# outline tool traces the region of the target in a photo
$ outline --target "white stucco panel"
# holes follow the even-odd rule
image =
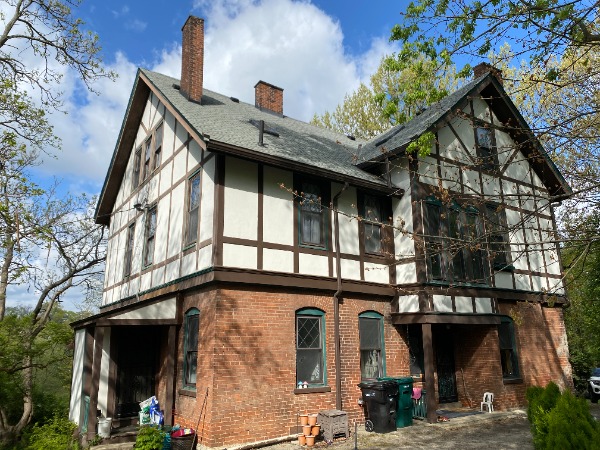
[[[180,260],[175,260],[166,265],[164,283],[169,282],[179,278],[179,272]]]
[[[166,259],[167,249],[167,237],[166,233],[169,227],[169,216],[171,197],[169,196],[165,196],[159,201],[157,209],[157,213],[156,236],[153,261],[156,264],[160,263]]]
[[[442,183],[443,188],[453,190],[451,191],[460,192],[461,190],[461,186],[460,182],[461,180],[460,169],[458,165],[452,164],[445,161],[441,161],[441,165]]]
[[[420,311],[419,304],[419,300],[418,295],[414,294],[414,295],[403,296],[399,296],[398,301],[398,307],[400,313],[415,313]]]
[[[418,172],[420,176],[420,181],[432,185],[437,185],[439,177],[438,178],[437,164],[436,160],[430,157],[426,157],[418,160]]]
[[[482,314],[489,314],[493,313],[492,300],[489,298],[475,298],[475,300],[476,312]]]
[[[255,247],[225,243],[223,246],[223,265],[227,267],[235,267],[253,269],[257,269],[257,248]]]
[[[174,162],[170,161],[165,164],[161,170],[160,176],[159,195],[163,195],[172,185],[172,179],[173,163]]]
[[[500,183],[499,179],[482,173],[483,194],[490,200],[496,202],[500,202],[501,199],[500,194]]]
[[[208,268],[212,266],[212,257],[213,245],[211,244],[205,247],[201,248],[198,252],[198,270],[202,270]]]
[[[98,403],[97,407],[102,410],[103,415],[107,418],[108,404],[109,376],[110,354],[111,328],[106,326],[104,333],[100,370],[98,392]]]
[[[277,243],[287,245],[293,245],[294,241],[293,233],[294,225],[293,202],[293,195],[287,190],[293,188],[293,176],[292,172],[266,166],[265,165],[263,175],[263,240],[266,242]]]
[[[201,199],[200,222],[200,242],[213,238],[213,233],[214,200],[215,158],[211,158],[204,166],[202,175],[201,173]]]
[[[401,285],[402,284],[417,283],[416,266],[416,262],[410,262],[410,263],[398,265],[396,267],[396,283]]]
[[[187,140],[189,135],[188,133],[183,126],[179,123],[178,123],[176,127],[175,139],[174,150],[176,153],[182,147]]]
[[[388,265],[365,262],[364,265],[364,277],[365,281],[389,284],[389,269]]]
[[[514,206],[519,206],[518,194],[518,190],[517,186],[514,182],[502,180],[503,191],[504,197],[504,201],[507,205]]]
[[[392,184],[396,187],[402,188],[406,191],[408,191],[410,187],[410,176],[408,159],[405,157],[400,157],[390,161],[391,167],[391,176],[390,176]]]
[[[202,156],[202,151],[200,146],[197,141],[193,140],[189,142],[188,158],[187,167],[189,171],[193,170],[200,163]]]
[[[462,164],[472,164],[472,158],[476,157],[473,127],[470,121],[459,117],[454,117],[450,123],[456,133],[460,138],[460,142],[448,127],[447,131],[452,143],[446,147],[446,156]],[[444,155],[444,150],[440,152]]]
[[[481,194],[479,173],[480,172],[468,169],[461,170],[463,178],[464,190],[466,195],[477,195]]]
[[[152,271],[149,271],[141,275],[140,286],[139,285],[140,291],[145,291],[151,288],[152,286],[151,282],[152,280]]]
[[[258,215],[258,176],[257,172],[258,168],[257,164],[239,159],[229,157],[226,159],[225,172],[224,205],[224,236],[255,240],[257,239]]]
[[[408,190],[401,199],[393,198],[392,202],[394,226],[394,249],[397,258],[409,257],[413,257],[415,253],[414,240],[410,234],[413,230],[412,211],[411,197]]]
[[[167,258],[170,258],[180,253],[183,244],[182,240],[184,209],[185,209],[186,183],[182,183],[175,188],[171,193],[170,212],[170,217],[168,231],[168,236],[166,236],[157,227],[157,231],[160,239],[168,239]]]
[[[185,149],[175,154],[173,161],[173,170],[172,175],[173,183],[176,183],[186,176],[187,170],[187,152]]]
[[[176,298],[172,297],[159,302],[148,305],[113,316],[112,319],[133,319],[137,320],[148,319],[176,319]]]
[[[197,253],[193,252],[182,256],[181,263],[180,276],[186,276],[196,272],[196,265]]]
[[[165,274],[166,266],[162,266],[162,267],[157,268],[152,271],[152,284],[153,286],[157,286],[161,285],[165,283]]]
[[[344,253],[356,255],[360,254],[358,235],[359,231],[359,226],[356,218],[358,213],[357,208],[357,193],[355,188],[350,187],[341,194],[338,200],[338,209],[340,213],[338,217],[339,223],[340,251]],[[337,194],[343,185],[336,183],[332,183],[332,193]],[[335,252],[335,239],[332,246]],[[333,213],[331,219],[333,224]]]
[[[166,111],[164,124],[163,129],[163,137],[162,160],[165,161],[170,158],[173,154],[174,148],[174,141],[175,117],[168,111]]]
[[[515,285],[516,289],[530,291],[531,289],[531,285],[529,275],[521,274],[514,274],[515,278]]]
[[[498,272],[494,274],[495,280],[495,286],[499,288],[514,289],[513,282],[513,278],[511,273],[503,272]]]
[[[293,273],[294,269],[294,252],[275,249],[263,248],[263,268],[264,270],[280,272]]]
[[[85,348],[85,329],[79,329],[75,331],[74,342],[73,365],[71,387],[71,392],[69,410],[69,420],[79,425],[83,402],[83,372]]]
[[[308,275],[325,276],[329,276],[329,271],[328,258],[325,256],[308,254],[304,253],[299,253],[299,273]]]
[[[566,293],[565,292],[562,280],[558,279],[549,279],[550,286],[549,291],[552,294],[563,295]]]
[[[473,313],[473,306],[471,297],[457,296],[455,299],[456,312],[461,313]]]
[[[340,261],[342,278],[344,279],[361,280],[360,266],[360,262],[355,260],[341,259]],[[333,265],[333,276],[337,278],[337,269],[335,259]]]
[[[443,295],[433,295],[433,304],[435,312],[453,312],[452,304],[452,300],[451,296]]]

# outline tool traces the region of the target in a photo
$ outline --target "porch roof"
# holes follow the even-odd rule
[[[455,324],[478,325],[499,325],[503,316],[499,314],[465,313],[459,313],[435,312],[431,312],[405,313],[391,313],[391,317],[393,325],[424,324]]]

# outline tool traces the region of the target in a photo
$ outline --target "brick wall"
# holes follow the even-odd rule
[[[283,114],[283,89],[260,80],[255,86],[255,106],[272,111],[279,114]]]
[[[185,297],[182,313],[193,306],[200,310],[200,329],[196,396],[185,395],[181,382],[182,351],[176,365],[177,383],[175,423],[195,428],[200,416],[199,432],[202,444],[211,447],[258,441],[290,434],[297,424],[297,414],[335,408],[335,363],[333,301],[330,293],[317,294],[271,288],[258,293],[249,288],[227,289],[214,287]],[[500,304],[501,312],[506,313],[511,307],[520,309],[526,320],[516,327],[521,371],[525,383],[507,385],[503,382],[496,326],[472,325],[452,325],[455,348],[456,378],[459,401],[478,409],[484,391],[492,391],[496,395],[495,408],[503,409],[524,404],[525,387],[530,384],[544,384],[548,381],[566,379],[568,366],[561,309],[520,304]],[[409,368],[405,326],[394,327],[390,321],[390,304],[388,300],[355,296],[344,298],[340,306],[342,408],[348,412],[350,423],[364,421],[364,414],[358,403],[361,393],[357,385],[360,381],[358,314],[368,311],[376,311],[384,316],[387,375],[408,376]],[[296,379],[295,354],[295,311],[305,307],[317,308],[325,312],[326,348],[326,375],[330,392],[310,393],[294,393]],[[178,336],[180,350],[183,338],[181,330]]]

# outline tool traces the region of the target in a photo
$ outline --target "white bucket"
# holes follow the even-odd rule
[[[103,438],[110,438],[112,418],[99,418],[98,421],[98,435]]]

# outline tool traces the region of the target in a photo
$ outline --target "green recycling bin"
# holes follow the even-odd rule
[[[395,381],[398,385],[398,395],[396,413],[396,427],[401,428],[412,425],[413,417],[413,404],[412,397],[413,381],[412,377],[381,377],[377,380],[386,381]]]

